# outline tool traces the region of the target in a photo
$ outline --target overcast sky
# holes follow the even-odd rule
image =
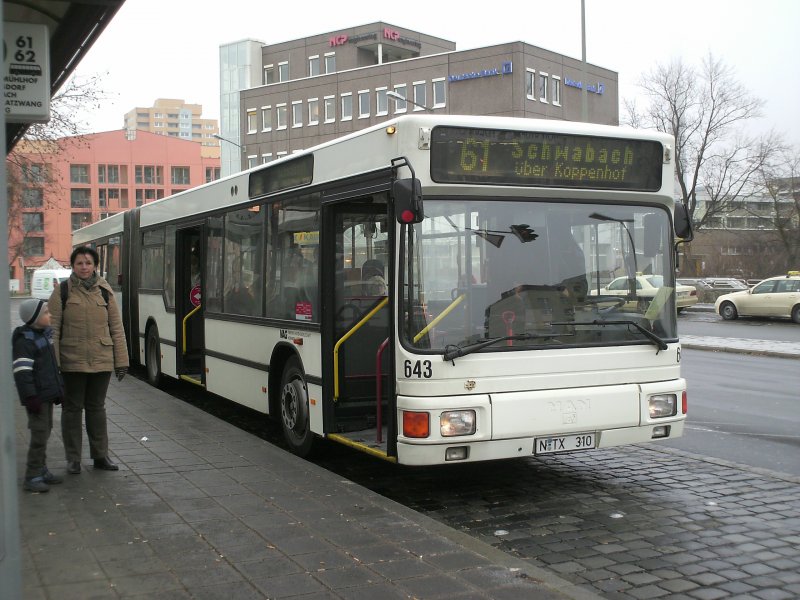
[[[102,86],[109,98],[104,109],[86,118],[92,132],[123,128],[123,114],[137,106],[151,106],[156,98],[180,98],[203,106],[203,118],[219,118],[219,45],[243,39],[254,39],[271,44],[379,21],[454,41],[458,51],[519,40],[575,58],[581,59],[581,0],[503,0],[475,5],[483,8],[468,10],[465,5],[425,0],[404,0],[398,3],[380,2],[340,3],[318,0],[279,4],[249,0],[202,2],[191,0],[127,0],[119,12],[75,72],[84,75],[105,73]],[[784,134],[788,142],[800,146],[800,4],[797,0],[673,0],[586,0],[587,61],[619,73],[621,99],[635,97],[640,76],[659,63],[664,64],[677,57],[697,66],[709,51],[735,69],[738,79],[766,103],[763,119],[755,125],[758,131],[776,130]]]

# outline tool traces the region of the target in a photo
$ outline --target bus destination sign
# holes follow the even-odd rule
[[[300,157],[285,162],[265,167],[250,174],[248,196],[254,198],[310,184],[313,178],[313,154]]]
[[[431,149],[431,178],[438,183],[482,183],[492,185],[532,186],[657,192],[662,184],[663,144],[652,140],[624,139],[595,136],[439,126],[433,129]]]

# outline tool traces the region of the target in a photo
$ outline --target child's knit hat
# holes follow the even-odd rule
[[[19,312],[20,319],[27,325],[31,325],[35,323],[42,311],[42,309],[46,303],[43,299],[27,299],[20,305]]]

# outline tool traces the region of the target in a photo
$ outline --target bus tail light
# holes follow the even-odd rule
[[[649,397],[649,415],[651,419],[673,416],[677,414],[677,398],[676,394],[657,394]]]
[[[403,411],[403,436],[411,438],[428,438],[430,433],[429,418],[428,412],[421,412]]]
[[[474,434],[476,430],[476,414],[474,410],[459,410],[457,411],[449,411],[441,413],[440,418],[440,432],[443,437],[470,435]]]
[[[687,392],[684,390],[682,393],[682,414],[685,415],[688,413],[688,399]]]

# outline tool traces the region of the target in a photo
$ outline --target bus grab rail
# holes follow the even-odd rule
[[[187,352],[187,322],[196,312],[200,310],[201,306],[202,305],[198,305],[185,316],[182,322],[182,353],[185,355]]]
[[[386,338],[381,344],[376,354],[376,411],[376,420],[377,426],[376,443],[381,444],[382,442],[382,406],[381,402],[383,393],[382,392],[382,360],[383,354],[389,343],[389,338]]]
[[[434,327],[456,307],[463,301],[466,295],[463,294],[457,298],[436,317],[419,332],[413,339],[414,343],[418,342],[428,331]]]
[[[381,301],[341,338],[337,342],[334,347],[333,365],[334,369],[334,393],[333,402],[338,401],[339,395],[339,349],[344,342],[348,339],[359,329],[374,316],[377,312],[388,304],[388,297],[384,297]]]

